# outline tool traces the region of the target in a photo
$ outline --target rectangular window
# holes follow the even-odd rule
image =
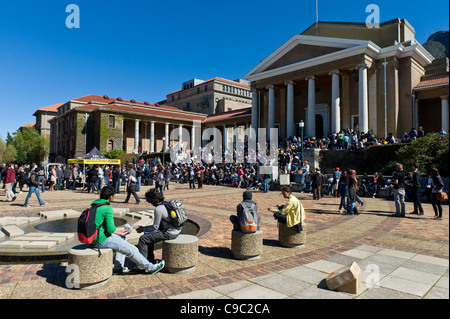
[[[109,115],[109,128],[115,128],[115,116],[113,115]]]

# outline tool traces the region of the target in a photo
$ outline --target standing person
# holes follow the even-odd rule
[[[418,163],[413,163],[413,167],[414,171],[412,174],[411,181],[412,190],[411,193],[414,205],[414,211],[410,213],[413,214],[424,215],[424,211],[421,204],[420,197],[420,186],[421,174],[418,168]]]
[[[357,215],[359,214],[356,207],[358,183],[355,170],[350,170],[347,172],[348,178],[348,200],[349,210],[346,214],[353,215]]]
[[[315,200],[319,200],[321,196],[322,180],[322,175],[319,167],[316,167],[315,170],[316,171],[312,176],[311,184],[313,192],[313,199]]]
[[[77,180],[78,174],[78,168],[77,164],[74,164],[73,168],[72,169],[72,190],[75,191],[76,189]]]
[[[54,166],[51,166],[50,169],[50,174],[49,172],[50,178],[50,182],[49,191],[53,191],[55,190],[54,188],[56,184],[57,180],[56,170]]]
[[[136,173],[134,169],[133,170],[134,166],[133,164],[128,164],[127,168],[128,184],[127,192],[127,196],[124,203],[128,203],[128,202],[132,193],[136,201],[136,205],[140,203],[140,200],[136,192],[137,186],[137,182]]]
[[[190,167],[189,170],[189,188],[195,189],[195,172],[193,167]]]
[[[121,178],[120,167],[113,166],[112,177],[112,181],[113,187],[115,191],[116,194],[119,193],[120,187],[120,182]]]
[[[126,233],[123,231],[118,231],[114,224],[113,210],[109,204],[114,200],[115,190],[109,186],[105,186],[100,193],[100,198],[90,204],[98,207],[96,211],[95,222],[96,227],[100,229],[97,237],[92,244],[97,246],[97,242],[100,248],[110,248],[115,252],[114,273],[122,273],[128,270],[124,265],[125,263],[125,257],[127,257],[133,261],[137,266],[136,271],[143,272],[147,271],[154,275],[164,267],[164,261],[157,263],[151,263],[139,253],[139,250],[133,245],[126,241]]]
[[[343,171],[340,177],[338,187],[338,191],[341,198],[339,208],[339,213],[344,213],[342,212],[346,210],[347,206],[347,205],[346,201],[348,194],[347,171]]]
[[[181,227],[175,227],[172,223],[172,219],[164,203],[164,198],[162,194],[155,189],[150,189],[145,194],[146,201],[150,203],[155,207],[154,214],[154,222],[152,226],[145,227],[141,226],[135,230],[139,233],[145,233],[139,238],[138,248],[140,253],[151,263],[155,263],[154,248],[154,244],[164,240],[174,239],[177,238],[181,231]]]
[[[55,169],[57,181],[56,182],[56,190],[62,190],[62,184],[64,176],[61,163],[60,165],[59,163]]]
[[[269,208],[268,210],[274,213],[274,217],[277,221],[281,223],[285,223],[288,227],[299,232],[303,230],[302,225],[305,219],[305,211],[301,203],[298,198],[292,195],[292,188],[286,184],[281,187],[281,192],[283,196],[287,201],[285,205],[278,205],[276,209]]]
[[[396,210],[396,213],[392,216],[401,217],[405,217],[405,180],[406,174],[403,169],[403,165],[399,163],[395,164],[396,170],[393,174],[391,182],[393,186],[393,192]]]
[[[39,173],[42,169],[40,167],[36,167],[31,173],[30,182],[28,186],[29,186],[29,191],[24,204],[25,207],[30,207],[28,203],[30,198],[33,193],[35,193],[41,207],[47,204],[46,202],[44,203],[41,198],[39,190],[39,184],[40,186],[39,177]]]
[[[163,195],[164,187],[164,182],[165,184],[164,177],[164,173],[162,169],[163,168],[159,168],[156,175],[155,188],[157,191],[158,189],[162,196]]]
[[[9,203],[10,202],[14,201],[17,197],[17,196],[13,191],[13,184],[15,184],[16,178],[16,173],[13,165],[8,163],[7,168],[5,174],[4,185],[5,183],[6,199]]]
[[[333,174],[332,178],[332,193],[334,197],[337,197],[338,195],[339,182],[342,172],[341,172],[339,167],[336,167],[336,168]]]
[[[163,190],[166,190],[166,187],[168,191],[169,189],[169,184],[172,176],[173,176],[168,166],[166,166],[164,172],[164,178],[165,182]]]
[[[245,210],[248,210],[253,216],[253,221],[256,225],[257,226],[257,230],[259,230],[260,221],[261,217],[257,213],[257,204],[252,199],[252,192],[248,191],[243,192],[243,201],[236,207],[237,215],[231,215],[230,218],[231,223],[232,222],[233,226],[233,230],[242,231],[240,223],[241,219],[241,217],[244,213]]]
[[[103,165],[99,165],[97,170],[98,178],[96,187],[99,192],[102,188],[103,186],[104,176],[105,178],[105,173],[103,167]]]
[[[68,189],[69,187],[69,181],[71,177],[71,166],[69,165],[63,169],[63,189]]]
[[[202,189],[203,182],[204,176],[204,168],[201,166],[200,165],[197,169],[197,175],[198,189]]]
[[[438,170],[434,167],[430,172],[430,173],[432,180],[431,201],[431,202],[435,215],[432,219],[437,219],[441,220],[442,218],[442,207],[441,203],[438,199],[437,197],[438,193],[443,191],[444,185],[444,183],[440,175]]]

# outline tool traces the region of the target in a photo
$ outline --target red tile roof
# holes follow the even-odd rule
[[[119,97],[117,98],[110,98],[109,96],[105,95],[101,96],[95,95],[89,95],[85,96],[73,99],[72,100],[89,103],[93,103],[97,102],[110,104],[113,103],[117,102],[117,101],[126,103],[142,105],[143,106],[153,106],[174,110],[179,110],[178,108],[167,105],[159,105],[158,103],[152,104],[148,102],[138,102],[133,99],[129,100],[125,100]]]
[[[23,128],[24,127],[32,127],[36,125],[36,122],[31,123],[20,126]]]
[[[219,114],[211,115],[206,119],[206,122],[218,120],[229,119],[236,117],[248,115],[251,115],[251,108],[245,108],[247,109],[242,109],[228,112]]]
[[[442,74],[434,76],[425,80],[423,80],[420,82],[414,87],[415,89],[420,88],[428,87],[432,86],[449,84],[449,75],[447,72],[446,74]]]
[[[38,109],[38,110],[45,111],[52,111],[56,112],[59,106],[63,105],[65,103],[59,103],[57,104],[51,105],[44,107]]]
[[[139,106],[127,105],[116,104],[111,104],[103,105],[93,104],[89,104],[81,106],[77,106],[76,108],[93,110],[98,109],[106,109],[118,111],[129,112],[167,117],[176,119],[191,120],[197,120],[201,121],[205,119],[206,115],[199,114],[199,115],[190,114],[186,114],[182,112],[178,109],[174,109],[179,112],[175,112],[172,110],[167,110],[162,107],[157,107],[162,109],[156,109],[157,106],[152,105],[151,107],[143,107]]]

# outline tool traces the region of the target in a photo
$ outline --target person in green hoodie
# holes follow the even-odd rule
[[[149,262],[139,251],[137,247],[131,244],[126,241],[126,232],[117,230],[114,223],[113,210],[110,205],[110,202],[114,200],[115,190],[110,186],[108,185],[103,187],[100,193],[100,199],[95,201],[90,205],[97,206],[95,222],[97,228],[100,227],[98,235],[92,244],[94,246],[98,244],[100,248],[110,248],[115,252],[114,271],[116,273],[122,273],[128,270],[124,265],[125,261],[126,256],[136,264],[136,269],[132,270],[135,272],[149,272],[154,274],[161,270],[164,266],[164,260],[161,261],[154,264]]]

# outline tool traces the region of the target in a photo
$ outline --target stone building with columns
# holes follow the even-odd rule
[[[119,98],[112,98],[107,96],[89,95],[72,99],[65,103],[60,104],[54,117],[49,120],[50,134],[50,141],[49,162],[64,162],[68,159],[83,156],[95,146],[103,153],[115,149],[124,150],[128,153],[146,153],[161,152],[164,144],[167,148],[179,145],[180,139],[184,150],[190,150],[197,146],[204,146],[213,139],[214,135],[202,136],[206,128],[217,128],[216,141],[223,137],[223,143],[230,147],[236,143],[237,139],[244,140],[243,134],[234,137],[238,127],[244,129],[250,127],[251,119],[251,108],[241,109],[208,116],[204,114],[182,110],[172,106],[141,102]]]
[[[95,146],[103,153],[113,149],[119,149],[124,150],[128,153],[135,153],[139,150],[143,153],[161,152],[163,148],[163,137],[166,142],[166,147],[179,143],[178,134],[185,138],[182,142],[185,148],[195,141],[195,128],[199,128],[207,115],[184,111],[174,107],[132,100],[125,100],[121,98],[111,98],[107,96],[89,95],[73,99],[63,104],[58,108],[57,115],[49,121],[50,125],[50,144],[49,161],[64,162],[68,159],[82,156]],[[186,130],[190,134],[183,134]],[[187,136],[192,140],[187,141]]]
[[[409,131],[418,117],[413,98],[413,90],[425,74],[425,67],[434,60],[433,56],[415,39],[415,29],[404,19],[395,19],[380,24],[379,28],[368,29],[364,23],[317,22],[300,34],[296,34],[247,73],[244,77],[250,81],[253,95],[252,102],[251,122],[253,127],[278,127],[280,137],[299,136],[298,124],[302,120],[305,124],[305,136],[320,138],[347,128],[357,128],[362,132],[371,132],[377,136],[385,136],[390,133],[398,137]]]

